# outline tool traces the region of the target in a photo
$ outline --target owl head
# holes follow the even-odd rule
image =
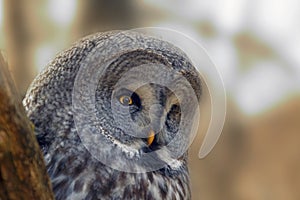
[[[78,134],[82,142],[92,155],[106,165],[118,170],[130,172],[139,172],[152,171],[162,168],[167,165],[177,167],[186,163],[187,150],[195,134],[195,121],[197,125],[197,115],[201,93],[201,80],[198,72],[186,54],[178,48],[168,42],[136,32],[127,31],[125,32],[112,32],[105,38],[97,41],[94,48],[82,61],[74,81],[72,96],[72,104],[74,119]]]

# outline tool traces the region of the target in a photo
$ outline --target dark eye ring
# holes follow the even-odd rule
[[[119,98],[120,103],[126,106],[134,104],[133,103],[133,101],[131,97],[126,95],[122,96]]]

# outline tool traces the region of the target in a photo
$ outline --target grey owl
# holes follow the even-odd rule
[[[34,125],[37,139],[43,153],[47,169],[56,199],[190,199],[189,175],[187,163],[186,136],[176,137],[189,128],[189,120],[183,121],[183,110],[185,105],[188,114],[195,112],[195,102],[191,101],[190,93],[188,87],[193,88],[198,103],[201,95],[201,82],[199,74],[188,58],[180,49],[165,41],[136,32],[127,32],[114,31],[88,36],[80,40],[71,47],[58,55],[35,79],[29,89],[23,102],[28,116]],[[176,84],[182,76],[188,84]],[[84,75],[78,78],[83,73]]]

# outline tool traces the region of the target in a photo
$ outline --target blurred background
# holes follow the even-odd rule
[[[168,27],[186,33],[203,45],[220,72],[224,81],[228,99],[227,116],[223,132],[215,148],[205,159],[200,160],[197,155],[201,144],[201,136],[196,138],[190,152],[190,165],[193,199],[216,200],[300,200],[300,62],[300,0],[214,0],[210,1],[192,0],[181,1],[177,0],[88,0],[83,1],[69,0],[50,0],[36,1],[0,0],[0,48],[10,66],[10,70],[21,94],[24,95],[28,86],[40,70],[58,53],[83,36],[100,31],[150,26]],[[208,125],[203,125],[200,131],[205,131]]]

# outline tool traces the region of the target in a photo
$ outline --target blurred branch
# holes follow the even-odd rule
[[[10,70],[15,81],[18,90],[23,96],[34,76],[33,69],[31,65],[31,49],[32,36],[31,31],[32,31],[27,20],[27,14],[28,10],[26,6],[29,2],[14,0],[7,1],[3,1],[4,5],[5,38],[8,54],[8,58]]]
[[[18,199],[53,199],[53,196],[50,183],[39,147],[29,121],[26,116],[13,82],[8,71],[8,68],[1,54],[0,55],[0,134],[0,199],[9,199],[13,200]]]
[[[140,19],[137,15],[137,9],[136,0],[130,0],[126,1],[122,0],[88,0],[86,1],[78,1],[78,6],[79,10],[76,21],[76,31],[79,35],[78,37],[89,34],[101,31],[129,29],[138,26]]]

